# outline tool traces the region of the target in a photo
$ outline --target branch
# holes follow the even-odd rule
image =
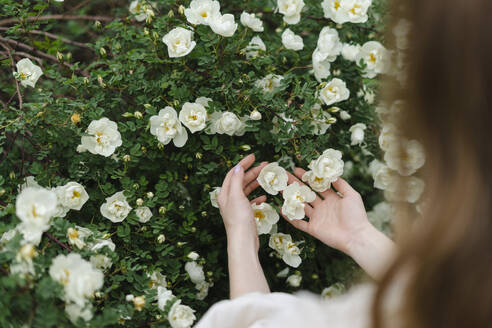
[[[62,242],[61,242],[52,235],[50,233],[46,232],[44,234],[51,240],[58,244],[60,246],[65,249],[69,252],[71,252],[71,248],[67,245]]]
[[[7,52],[11,60],[11,67],[13,71],[14,74],[15,72],[15,62],[11,54],[11,49],[9,46],[2,43],[0,43],[0,44]],[[22,96],[21,94],[18,80],[14,77],[15,82],[16,84],[16,88],[19,101],[19,107],[22,111],[23,103]]]
[[[24,33],[28,33],[37,35],[41,35],[57,40],[59,40],[65,43],[84,48],[89,49],[95,52],[95,50],[90,46],[84,43],[79,42],[71,40],[55,34],[43,31],[38,30],[34,30],[18,29]],[[0,31],[6,31],[10,29],[6,27],[0,27]]]
[[[26,50],[34,52],[37,56],[44,58],[63,65],[71,69],[72,70],[74,70],[73,65],[70,64],[65,62],[60,63],[58,59],[54,56],[45,53],[36,49],[35,48],[28,45],[15,40],[10,39],[6,38],[0,37],[0,41],[9,43],[13,45],[14,47],[18,47]],[[89,75],[88,73],[82,70],[79,69],[75,71],[77,71],[81,73],[84,76],[88,77]]]
[[[29,54],[25,52],[17,51],[15,51],[14,56],[20,56],[29,58],[38,62],[38,64],[42,65],[42,59],[39,58]]]
[[[99,16],[77,15],[45,15],[47,16],[32,17],[28,17],[23,19],[15,18],[6,19],[0,21],[0,26],[8,25],[14,23],[21,22],[19,21],[28,22],[33,22],[41,20],[51,20],[49,19],[58,20],[81,20],[102,21],[109,22],[114,20],[114,17],[104,16]]]

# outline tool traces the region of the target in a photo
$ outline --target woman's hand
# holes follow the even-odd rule
[[[219,194],[217,200],[222,218],[224,223],[229,243],[246,243],[253,242],[257,252],[259,247],[257,229],[253,211],[251,205],[253,202],[259,204],[266,201],[266,196],[261,196],[250,202],[247,197],[252,191],[256,189],[259,185],[256,179],[261,170],[267,163],[265,162],[253,168],[249,169],[255,160],[255,156],[252,153],[242,160],[232,169],[228,173],[225,178]]]
[[[392,241],[372,226],[368,219],[361,196],[342,178],[339,178],[332,184],[339,194],[331,189],[319,194],[314,201],[309,204],[305,204],[305,213],[310,221],[298,220],[290,220],[285,217],[287,221],[297,228],[306,232],[329,246],[344,252],[350,256],[370,275],[374,278],[378,278],[385,269],[388,261],[391,257],[394,247]],[[295,181],[302,183],[300,180],[306,171],[297,167],[294,171],[295,176],[289,173],[289,184]]]

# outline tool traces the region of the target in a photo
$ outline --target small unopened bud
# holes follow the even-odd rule
[[[207,271],[207,273],[206,273],[208,277],[212,277],[213,276],[213,272],[211,271]]]
[[[168,13],[168,17],[174,17],[174,13],[173,10],[170,10]]]
[[[181,210],[184,210],[185,208],[185,206],[183,205],[179,205],[179,207],[177,207]]]
[[[262,115],[258,110],[254,109],[250,114],[250,119],[257,121],[257,120],[261,120],[262,116]]]
[[[125,154],[122,158],[124,162],[130,162],[131,160],[131,156],[129,154]]]
[[[183,242],[179,241],[178,243],[177,241],[177,246],[180,247],[184,246],[186,243],[187,242]]]
[[[102,56],[106,56],[107,54],[107,53],[104,47],[101,47],[99,50],[99,51],[101,55]]]
[[[80,114],[76,113],[74,113],[71,117],[71,122],[74,124],[78,124],[81,120]]]
[[[333,75],[335,76],[339,76],[341,74],[341,70],[337,69],[333,71]]]
[[[151,198],[155,197],[154,196],[153,192],[147,192],[146,194],[147,198],[151,199]]]
[[[0,197],[4,195],[6,192],[6,190],[4,189],[0,189]]]
[[[138,198],[136,201],[136,205],[138,206],[142,206],[144,201],[142,200],[144,199]]]
[[[176,98],[176,100],[174,100],[174,105],[175,107],[179,107],[179,102]]]
[[[244,151],[249,151],[251,150],[251,146],[246,144],[245,145],[241,145],[240,148]]]
[[[72,53],[70,52],[68,52],[65,56],[68,61],[70,61],[72,58]]]
[[[186,8],[182,5],[180,5],[178,9],[179,14],[184,15],[185,9]]]
[[[97,20],[96,20],[94,24],[96,28],[101,28],[102,26],[101,22]]]
[[[152,107],[152,105],[147,103],[143,105],[145,106],[144,107],[147,109],[153,108]]]
[[[311,277],[312,277],[313,280],[315,280],[319,279],[319,275],[315,273],[313,273]]]
[[[63,54],[57,51],[56,56],[59,61],[63,61],[64,56],[63,55]]]
[[[158,143],[158,148],[159,150],[163,150],[165,147],[165,145],[161,143]]]
[[[106,85],[103,80],[103,79],[99,74],[97,78],[98,84],[99,84],[101,88],[105,88],[106,86]]]
[[[134,300],[134,295],[132,294],[128,294],[128,296],[127,294],[125,298],[126,300],[126,301],[130,302]]]
[[[196,227],[192,227],[191,230],[192,233],[195,233],[197,231]]]
[[[14,180],[16,176],[15,173],[16,172],[11,171],[9,174],[10,179]]]
[[[339,112],[340,110],[340,108],[338,107],[330,107],[328,110],[329,112],[334,113]]]
[[[88,77],[84,77],[83,79],[83,83],[86,85],[90,84],[89,83],[89,78]]]
[[[136,190],[140,188],[138,187],[140,187],[138,183],[134,183],[133,186],[133,188]]]
[[[349,120],[351,117],[351,115],[346,111],[341,111],[340,114],[339,113],[341,119],[345,121],[345,120]]]
[[[159,208],[159,214],[164,215],[166,212],[166,207],[162,206]]]
[[[146,153],[147,150],[145,146],[142,146],[141,149],[142,152],[145,153]]]
[[[331,117],[327,119],[326,122],[326,123],[330,124],[334,124],[338,121],[337,120],[335,117]]]
[[[343,28],[342,27],[342,25],[340,24],[336,24],[336,28],[339,29]]]
[[[195,154],[196,159],[202,159],[203,155],[202,153],[198,152]]]
[[[123,117],[128,118],[132,117],[135,115],[132,113],[126,112],[122,114]]]
[[[135,111],[134,114],[133,114],[136,119],[141,119],[143,118],[143,114],[139,111]]]
[[[199,258],[199,254],[193,251],[191,252],[186,256],[190,259],[194,261],[195,261]]]
[[[152,34],[153,38],[157,40],[158,38],[159,40],[159,34],[158,33],[154,31]]]
[[[202,211],[201,213],[202,217],[206,217],[207,216],[207,212],[206,211]]]
[[[166,239],[164,234],[160,234],[157,238],[157,242],[160,244],[162,244],[165,240]]]
[[[149,29],[145,27],[144,30],[144,35],[149,35],[150,33]]]

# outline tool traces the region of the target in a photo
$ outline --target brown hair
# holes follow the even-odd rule
[[[422,174],[426,182],[426,205],[422,217],[416,220],[409,211],[403,221],[412,220],[412,233],[398,237],[400,254],[380,282],[373,306],[373,327],[393,327],[395,323],[385,322],[384,302],[389,290],[403,268],[411,267],[412,272],[402,300],[401,322],[397,326],[432,328],[490,327],[492,323],[492,146],[489,142],[492,125],[492,0],[407,0],[398,2],[398,6],[412,25],[409,35],[407,82],[402,94],[406,105],[399,118],[405,137],[420,140],[425,147],[427,160]]]

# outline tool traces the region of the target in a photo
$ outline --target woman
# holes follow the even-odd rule
[[[492,39],[491,0],[409,0],[404,5],[406,18],[411,22],[407,83],[402,96],[407,103],[398,120],[405,137],[420,140],[425,147],[427,158],[424,175],[426,179],[426,203],[420,220],[410,210],[399,213],[396,246],[369,224],[360,195],[340,178],[333,187],[343,194],[343,199],[331,190],[321,195],[305,209],[310,221],[292,221],[295,227],[352,256],[374,280],[374,284],[357,287],[346,295],[324,302],[306,295],[295,296],[270,292],[257,256],[258,242],[253,216],[247,196],[256,186],[255,178],[264,164],[250,170],[254,157],[248,156],[226,176],[219,200],[221,212],[227,232],[231,298],[212,307],[197,327],[348,327],[491,327],[492,320],[492,148],[488,143],[488,131],[492,116]],[[301,176],[304,171],[298,168],[290,178],[290,183]]]

